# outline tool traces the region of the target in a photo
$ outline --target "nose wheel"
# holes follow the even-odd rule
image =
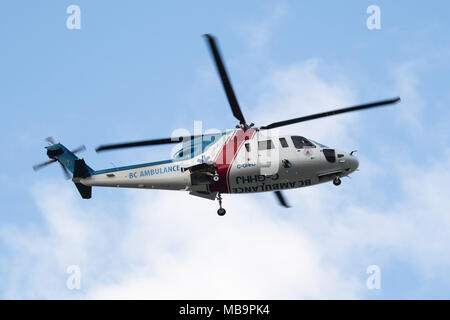
[[[339,186],[341,183],[341,179],[337,176],[333,179],[333,183],[335,186]]]
[[[218,215],[220,216],[224,216],[226,214],[226,210],[223,208],[222,207],[222,198],[220,193],[218,193],[217,200],[219,201],[219,205],[220,207],[217,212]]]

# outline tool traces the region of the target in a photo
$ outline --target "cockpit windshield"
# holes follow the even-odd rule
[[[291,136],[295,148],[299,149],[307,147],[311,148],[315,148],[316,146],[307,139],[301,136]]]
[[[221,133],[216,134],[208,134],[182,143],[182,148],[175,152],[173,158],[177,160],[185,160],[190,159],[199,155],[205,151],[222,137]]]
[[[312,140],[311,140],[313,143],[322,148],[329,148],[329,147],[322,144],[316,141]]]

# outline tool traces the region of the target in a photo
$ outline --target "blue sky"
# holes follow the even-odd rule
[[[1,141],[3,148],[0,176],[0,298],[82,298],[121,297],[232,298],[237,285],[242,298],[448,298],[450,257],[448,181],[450,169],[448,76],[450,69],[449,22],[446,15],[450,7],[443,0],[414,5],[408,1],[346,1],[345,5],[330,1],[243,1],[180,3],[85,1],[3,1],[0,5],[0,28],[2,55],[0,62],[0,103],[2,111]],[[103,143],[169,136],[177,127],[193,130],[194,120],[203,120],[203,128],[228,129],[235,124],[203,38],[204,33],[216,34],[245,116],[259,125],[357,103],[400,95],[403,101],[395,107],[330,118],[283,129],[280,133],[298,133],[343,150],[359,150],[360,170],[337,189],[331,184],[286,192],[294,209],[279,208],[270,194],[225,197],[226,220],[217,219],[215,203],[178,193],[106,189],[93,189],[93,200],[82,201],[71,183],[64,180],[57,165],[35,173],[30,166],[46,159],[43,138],[50,136],[72,148],[84,143],[88,149],[83,156],[94,169],[170,158],[171,148],[148,148],[96,154],[94,148]],[[82,290],[74,291],[66,289],[66,267],[74,264],[82,267]],[[367,265],[380,265],[383,289],[372,291],[365,287]],[[81,7],[81,30],[66,29],[66,8],[73,3]],[[366,29],[366,8],[374,3],[381,8],[381,30]],[[265,272],[258,278],[252,273],[256,267]]]

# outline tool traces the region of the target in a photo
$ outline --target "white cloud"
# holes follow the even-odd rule
[[[448,215],[450,187],[445,183],[450,176],[450,160],[443,165],[438,163],[431,164],[426,177],[422,178],[418,189],[416,180],[410,173],[418,168],[408,164],[395,176],[403,182],[398,197],[380,207],[358,202],[356,195],[328,185],[286,192],[293,209],[273,210],[275,206],[273,196],[225,196],[224,204],[228,212],[224,218],[216,216],[217,204],[179,192],[149,191],[128,191],[123,202],[112,200],[111,206],[117,206],[117,214],[104,207],[87,203],[77,199],[71,185],[47,182],[36,190],[34,196],[47,226],[46,232],[23,228],[3,229],[0,235],[14,251],[6,297],[49,298],[79,297],[100,298],[360,298],[369,294],[365,287],[365,268],[372,263],[379,264],[384,272],[392,259],[404,260],[425,277],[437,277],[446,282],[449,278],[445,271],[450,267],[450,239],[447,231],[450,226]],[[66,268],[73,263],[81,266],[83,291],[78,294],[65,288]],[[370,185],[354,186],[368,191]]]
[[[298,231],[296,227],[270,211],[261,203],[250,197],[241,199],[230,196],[225,199],[229,215],[223,219],[217,216],[215,203],[176,192],[150,192],[146,194],[130,192],[130,198],[124,203],[122,230],[118,235],[110,231],[105,225],[105,221],[122,219],[113,216],[109,217],[101,208],[86,211],[80,209],[69,186],[48,182],[45,188],[36,190],[35,196],[47,225],[46,232],[24,232],[17,229],[12,232],[2,231],[2,238],[14,248],[16,263],[29,265],[29,269],[12,270],[13,281],[9,282],[8,297],[49,298],[72,297],[73,293],[64,287],[66,266],[79,263],[82,273],[89,275],[82,280],[84,291],[80,296],[92,298],[306,298],[319,298],[325,296],[350,298],[357,296],[354,277],[344,277],[334,266],[323,264],[320,250],[310,237]],[[26,292],[19,292],[18,285],[25,282]],[[107,226],[117,225],[119,221],[114,223],[106,222]]]
[[[245,40],[248,44],[252,51],[259,52],[263,49],[265,49],[267,45],[270,41],[276,28],[288,15],[288,9],[284,3],[280,2],[270,6],[266,10],[267,12],[264,16],[264,18],[245,23],[239,26],[239,34],[245,35]]]
[[[253,199],[232,199],[228,196],[225,200],[230,215],[223,219],[216,215],[216,205],[205,200],[189,198],[187,195],[159,192],[149,198],[133,197],[132,203],[140,203],[130,210],[134,213],[121,249],[130,257],[127,261],[139,260],[139,266],[122,282],[108,286],[100,285],[90,293],[90,297],[115,298],[299,298],[319,298],[325,295],[339,297],[355,297],[356,293],[350,280],[341,278],[338,270],[321,262],[320,251],[309,237],[297,231],[294,226],[276,216]]]

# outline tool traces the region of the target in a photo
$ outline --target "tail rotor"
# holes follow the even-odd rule
[[[71,175],[69,171],[60,160],[59,161],[56,157],[58,154],[58,150],[53,151],[49,150],[48,149],[47,154],[50,159],[50,160],[37,164],[32,167],[34,171],[36,171],[45,167],[53,163],[58,162],[61,167],[63,171],[63,173],[66,179],[70,179]],[[81,146],[71,151],[74,154],[81,152],[86,150],[86,146],[82,145]],[[57,144],[52,137],[48,137],[45,139],[49,146],[53,146]]]

